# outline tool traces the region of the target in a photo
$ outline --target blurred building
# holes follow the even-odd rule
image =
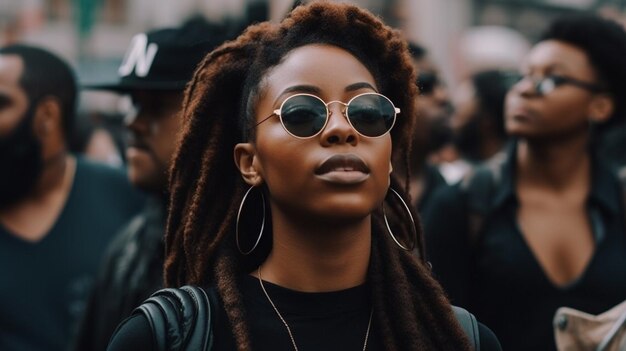
[[[156,27],[178,25],[191,15],[202,15],[214,21],[237,20],[252,22],[266,19],[279,20],[294,4],[305,0],[0,0],[0,45],[18,41],[23,41],[46,47],[69,60],[78,69],[81,82],[92,82],[113,78],[130,39],[135,33]],[[417,41],[428,48],[434,61],[439,65],[446,80],[452,85],[469,70],[463,61],[476,53],[468,54],[462,49],[466,33],[473,26],[507,27],[511,32],[517,31],[532,42],[550,20],[559,14],[578,11],[596,11],[621,19],[626,0],[351,0],[380,15],[388,24],[405,30],[408,39]],[[484,47],[487,55],[490,49],[475,39],[471,43],[475,51]]]
[[[621,19],[623,12],[626,7],[626,1],[622,0],[475,0],[472,15],[472,22],[476,24],[501,25],[516,29],[525,35],[532,41],[536,40],[538,36],[549,22],[556,17],[563,14],[584,11],[590,11],[599,12],[605,15]]]

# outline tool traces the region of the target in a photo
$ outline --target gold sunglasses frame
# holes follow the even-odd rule
[[[368,138],[376,138],[383,137],[391,131],[395,125],[397,119],[397,115],[401,113],[400,108],[396,107],[389,98],[381,94],[373,92],[367,92],[365,93],[359,94],[353,97],[346,103],[336,100],[331,101],[327,103],[324,100],[317,96],[312,94],[304,93],[295,94],[288,97],[281,103],[280,107],[272,112],[272,114],[266,117],[252,127],[255,128],[262,123],[275,116],[278,116],[282,127],[288,134],[298,139],[307,139],[312,138],[320,134],[324,130],[328,123],[330,116],[332,113],[329,108],[329,104],[338,103],[344,106],[342,110],[342,114],[346,119],[353,130],[361,136]],[[352,123],[348,115],[348,107],[352,101],[365,95],[376,95],[385,99],[390,103],[394,110],[393,122],[386,132],[378,136],[367,136],[358,131]],[[327,110],[326,118],[323,126],[318,132],[310,136],[298,136],[289,131],[283,122],[281,114],[282,109],[286,102],[297,96],[310,96],[322,102]]]

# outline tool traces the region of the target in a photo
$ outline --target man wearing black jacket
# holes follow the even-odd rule
[[[224,28],[208,24],[204,20],[196,19],[176,29],[162,29],[136,35],[133,39],[118,72],[120,76],[119,82],[111,85],[99,85],[88,88],[109,90],[131,96],[133,107],[124,120],[129,132],[129,141],[126,151],[128,166],[128,176],[133,185],[153,195],[142,213],[136,216],[117,236],[108,249],[74,345],[74,350],[104,350],[116,326],[138,305],[155,291],[163,286],[162,273],[164,250],[163,240],[167,197],[167,171],[176,146],[176,136],[181,124],[179,114],[182,104],[184,87],[191,78],[196,66],[209,51],[224,41],[228,34]]]

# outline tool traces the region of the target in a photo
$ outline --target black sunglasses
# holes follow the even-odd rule
[[[537,95],[543,96],[550,93],[560,86],[567,85],[574,86],[595,93],[602,92],[606,90],[604,87],[598,84],[592,83],[561,75],[550,75],[542,77],[532,77],[527,75],[515,74],[512,77],[516,84],[526,79],[530,79],[530,80]]]
[[[423,72],[418,75],[416,82],[417,85],[421,94],[432,94],[435,89],[439,84],[439,80],[437,74],[433,72]]]
[[[320,133],[325,127],[331,113],[327,106],[333,103],[338,103],[344,106],[342,112],[354,130],[361,135],[367,137],[381,137],[390,131],[395,123],[396,115],[400,112],[387,97],[377,93],[366,93],[355,96],[347,103],[336,101],[325,102],[317,96],[303,93],[293,95],[284,100],[279,109],[273,111],[271,115],[258,122],[253,128],[259,125],[274,116],[278,116],[283,127],[288,133],[297,138],[311,138]]]

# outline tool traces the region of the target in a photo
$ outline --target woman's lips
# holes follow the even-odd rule
[[[315,173],[318,178],[329,182],[341,184],[354,184],[362,182],[369,177],[370,171],[364,161],[356,155],[352,154],[337,154],[327,158],[316,168]]]
[[[535,114],[534,110],[531,109],[526,107],[517,105],[518,106],[514,106],[510,108],[507,114],[509,118],[512,118],[513,120],[520,121],[526,121],[530,120],[534,118]]]

